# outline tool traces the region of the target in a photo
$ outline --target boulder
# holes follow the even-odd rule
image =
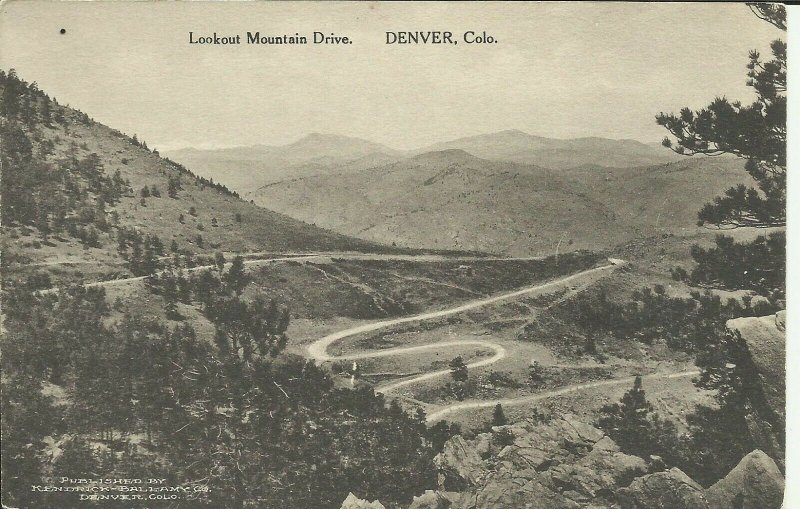
[[[706,492],[706,496],[710,509],[725,509],[734,507],[742,509],[780,509],[783,500],[784,490],[784,479],[777,465],[770,457],[760,450],[755,450],[743,458],[735,468],[724,478],[709,488]]]
[[[479,433],[473,441],[473,445],[477,453],[483,458],[486,458],[498,449],[494,445],[492,437],[493,437],[492,433]]]
[[[422,495],[414,497],[410,506],[409,509],[449,509],[451,505],[451,501],[438,492],[429,490]]]
[[[451,491],[437,491],[427,490],[422,495],[415,497],[408,509],[473,509],[475,501],[475,494],[470,492],[458,493]]]
[[[540,470],[544,470],[553,464],[552,456],[545,451],[534,447],[519,446],[515,444],[504,448],[497,456],[498,460],[510,463],[515,468],[519,470],[529,469]]]
[[[776,320],[776,326],[780,332],[785,332],[786,318],[786,311],[782,310],[775,314]]]
[[[673,468],[667,471],[650,474],[636,479],[626,488],[622,488],[617,491],[617,499],[622,509],[710,509],[705,497],[703,488],[678,468]]]
[[[461,436],[457,434],[446,442],[442,451],[433,459],[438,469],[441,489],[453,491],[461,491],[469,487],[478,485],[486,473],[486,467],[476,449]]]
[[[572,428],[580,439],[587,443],[594,444],[596,443],[605,437],[605,433],[599,429],[578,420],[573,415],[568,415],[563,418],[564,423]]]
[[[558,493],[551,490],[545,486],[537,479],[528,479],[516,477],[509,473],[492,475],[487,483],[480,489],[475,501],[474,509],[516,509],[520,508],[531,509],[578,509],[580,505]]]
[[[619,447],[610,437],[606,436],[601,439],[594,444],[593,450],[599,450],[613,452],[617,452],[621,449]]]
[[[595,449],[585,456],[572,463],[566,463],[551,468],[542,475],[543,481],[550,488],[577,502],[586,502],[599,498],[609,498],[619,486],[627,485],[634,478],[647,473],[647,463],[641,458],[619,452],[612,452],[600,449]]]
[[[360,499],[351,492],[342,504],[341,509],[385,509],[385,506],[378,501],[369,502],[365,500]]]

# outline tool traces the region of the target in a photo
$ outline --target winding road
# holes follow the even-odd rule
[[[332,361],[349,361],[398,355],[408,355],[427,350],[469,345],[486,348],[495,351],[493,356],[467,364],[467,368],[476,368],[493,364],[505,358],[507,353],[504,347],[489,340],[467,340],[438,342],[422,345],[363,352],[335,356],[328,354],[328,349],[337,342],[348,337],[391,327],[396,325],[445,317],[529,294],[554,288],[602,271],[608,271],[625,263],[622,259],[609,259],[609,264],[580,272],[559,279],[491,297],[478,299],[456,307],[399,318],[364,324],[327,335],[315,341],[307,347],[307,354],[318,363]],[[628,376],[620,378],[577,384],[546,392],[514,398],[461,402],[439,407],[427,417],[428,422],[435,422],[452,413],[465,410],[492,407],[499,403],[505,406],[522,405],[583,390],[631,383],[634,377]],[[376,387],[376,391],[386,394],[404,386],[448,375],[450,370],[438,370]],[[700,373],[696,370],[673,373],[658,373],[645,376],[645,379],[664,378],[668,379],[695,376]]]

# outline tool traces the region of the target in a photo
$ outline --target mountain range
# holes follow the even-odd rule
[[[331,134],[313,133],[293,143],[281,146],[255,145],[251,146],[206,150],[190,148],[165,152],[168,157],[189,167],[202,176],[221,182],[241,193],[246,193],[264,185],[284,180],[336,173],[348,173],[395,162],[424,153],[452,149],[460,149],[480,158],[498,161],[528,164],[557,169],[584,166],[611,167],[624,167],[650,165],[678,160],[679,156],[659,145],[650,145],[633,140],[615,140],[603,138],[554,139],[531,135],[518,130],[509,130],[490,134],[461,138],[412,150],[402,151],[363,139]]]

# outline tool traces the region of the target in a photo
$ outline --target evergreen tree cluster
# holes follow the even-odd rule
[[[232,191],[223,184],[214,182],[213,178],[209,179],[197,175],[182,165],[165,157],[161,158],[168,163],[173,168],[183,174],[190,176],[192,180],[196,182],[196,184],[204,188],[209,186],[223,194],[237,198],[241,198],[238,192]],[[175,192],[180,189],[180,181],[176,181],[176,185]],[[173,198],[172,194],[169,195]]]
[[[165,256],[165,248],[163,243],[157,235],[146,235],[135,229],[122,227],[117,231],[117,249],[121,256],[127,260],[129,268],[134,275],[140,276],[153,274],[161,268],[163,264],[160,258]]]
[[[730,399],[722,399],[719,407],[699,406],[686,419],[687,431],[680,433],[673,422],[660,416],[646,397],[641,377],[637,376],[631,389],[624,394],[620,402],[603,406],[596,425],[605,431],[620,447],[623,452],[639,456],[650,462],[653,469],[677,467],[704,486],[709,486],[726,475],[740,462],[741,458],[755,449],[763,446],[752,440],[742,408],[736,408],[742,401],[734,401],[735,390],[728,392]]]
[[[785,300],[786,284],[786,234],[781,231],[758,237],[752,242],[735,242],[731,236],[717,235],[714,248],[705,249],[696,245],[691,248],[691,255],[696,264],[690,274],[673,273],[673,278],[686,280],[695,285],[730,290],[750,290],[776,301]]]
[[[556,313],[564,319],[577,325],[586,331],[587,335],[610,334],[617,338],[633,339],[648,344],[662,340],[672,349],[695,353],[700,353],[718,344],[726,334],[725,322],[730,319],[745,316],[759,316],[776,312],[776,305],[765,300],[756,301],[751,297],[745,296],[740,302],[731,298],[725,302],[717,295],[708,290],[701,292],[694,289],[688,298],[669,296],[662,284],[651,288],[643,288],[633,292],[629,301],[621,303],[611,301],[603,289],[592,296],[579,295],[565,301],[556,308]]]
[[[655,412],[651,403],[647,401],[642,384],[642,377],[636,376],[633,387],[624,394],[620,402],[604,406],[601,410],[601,416],[598,420],[598,427],[604,430],[620,447],[623,452],[636,455],[647,459],[651,456],[660,456],[670,467],[686,463],[681,455],[682,449],[679,444],[679,439],[676,427],[671,421],[662,418]]]

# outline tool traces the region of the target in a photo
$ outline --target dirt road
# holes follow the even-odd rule
[[[635,376],[628,376],[619,378],[573,385],[554,390],[516,398],[509,398],[493,400],[460,402],[444,406],[428,415],[427,420],[431,423],[441,420],[447,415],[456,412],[472,409],[493,407],[499,403],[504,407],[528,404],[546,399],[580,391],[607,386],[624,385],[632,385]],[[673,373],[660,373],[643,376],[643,380],[652,380],[662,378],[670,379],[697,376],[700,372],[696,370]]]
[[[476,256],[452,257],[441,255],[404,255],[348,252],[322,252],[320,253],[295,253],[287,254],[265,253],[246,253],[245,256],[264,255],[264,258],[244,259],[243,264],[247,266],[293,261],[321,261],[344,260],[372,260],[430,262],[464,262],[487,261],[532,261],[544,259],[548,256],[536,257],[480,257]],[[127,284],[148,279],[151,275],[138,276],[86,283],[83,287],[101,287]],[[216,264],[207,264],[185,269],[186,273],[216,268]],[[57,292],[59,288],[52,288],[39,291],[44,294]],[[166,273],[166,270],[157,272],[156,274]],[[63,262],[52,262],[54,266]],[[229,267],[231,262],[227,262],[224,266]]]

